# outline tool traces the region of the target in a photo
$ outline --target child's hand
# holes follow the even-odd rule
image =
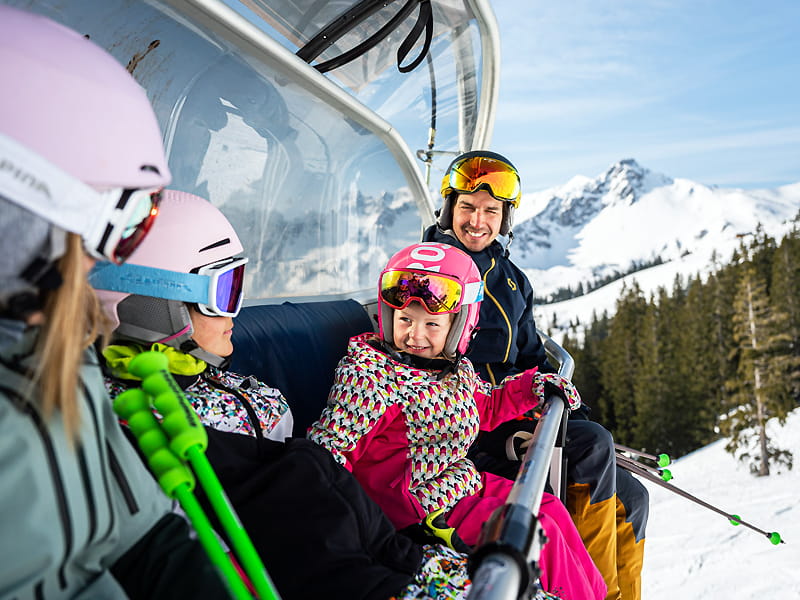
[[[471,549],[461,538],[454,528],[450,527],[446,521],[444,515],[444,508],[441,508],[429,514],[419,523],[405,528],[400,532],[419,544],[439,544],[444,545],[458,552],[466,554],[470,553]]]
[[[546,394],[556,394],[562,398],[567,404],[569,410],[575,410],[581,406],[581,398],[575,386],[567,379],[555,373],[543,373],[537,372],[533,378],[533,383],[532,387],[534,394],[540,398],[540,403],[544,401]]]

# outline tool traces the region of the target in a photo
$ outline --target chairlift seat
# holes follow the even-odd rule
[[[235,348],[230,368],[235,372],[252,376],[283,393],[294,415],[294,436],[304,438],[308,428],[320,415],[326,404],[329,391],[333,383],[335,369],[340,359],[344,356],[349,337],[373,330],[373,325],[364,307],[357,300],[343,300],[249,306],[244,308],[234,320],[232,340]]]

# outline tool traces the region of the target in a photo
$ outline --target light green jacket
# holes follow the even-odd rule
[[[81,373],[81,424],[79,444],[70,447],[58,412],[44,423],[36,398],[30,397],[25,367],[30,367],[30,357],[37,332],[34,328],[12,345],[0,344],[0,541],[0,598],[126,598],[124,593],[109,571],[110,566],[171,509],[171,503],[162,492],[121,430],[104,387],[103,378],[94,353],[87,350]]]

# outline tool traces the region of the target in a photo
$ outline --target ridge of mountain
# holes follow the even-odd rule
[[[592,311],[613,313],[614,304],[623,283],[635,278],[646,293],[661,287],[671,287],[675,277],[709,273],[714,267],[714,260],[725,264],[743,237],[753,234],[760,225],[767,234],[779,239],[789,231],[800,208],[800,182],[773,189],[749,190],[708,186],[691,180],[671,177],[642,167],[635,159],[629,158],[615,163],[597,177],[575,176],[566,184],[524,196],[515,216],[514,238],[510,248],[511,258],[531,278],[537,298],[548,298],[561,288],[594,288],[598,283],[637,270],[583,296],[537,307],[537,325],[543,330],[576,319],[588,323]],[[645,269],[641,265],[656,265]]]

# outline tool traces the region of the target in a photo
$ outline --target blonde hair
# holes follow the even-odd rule
[[[63,282],[59,288],[48,294],[44,309],[45,319],[36,349],[36,365],[32,383],[38,389],[45,418],[49,418],[58,409],[61,413],[67,435],[74,440],[80,426],[80,412],[78,398],[79,373],[83,353],[100,335],[107,336],[109,331],[109,322],[102,312],[97,298],[86,277],[86,255],[79,235],[71,233],[67,235],[67,249],[58,266]]]

